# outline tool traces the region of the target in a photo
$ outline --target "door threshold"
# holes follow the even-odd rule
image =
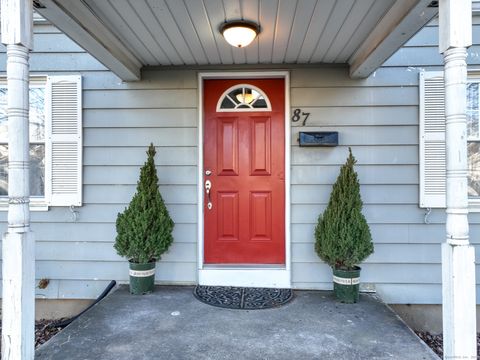
[[[198,271],[198,281],[199,285],[214,286],[227,286],[250,287],[286,288],[291,288],[290,271],[285,268],[286,267],[280,268],[265,267],[259,268],[257,264],[253,267],[241,267],[240,269],[236,263],[234,267],[217,267],[217,265],[213,268],[208,265]]]

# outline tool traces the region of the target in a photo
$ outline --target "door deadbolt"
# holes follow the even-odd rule
[[[207,196],[207,207],[210,211],[212,209],[213,205],[211,201],[210,191],[212,186],[212,184],[210,180],[207,180],[205,183],[205,189]]]

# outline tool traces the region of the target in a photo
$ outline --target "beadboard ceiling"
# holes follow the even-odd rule
[[[143,65],[177,65],[234,64],[333,63],[346,63],[358,45],[370,32],[394,2],[393,0],[203,0],[84,0],[94,13],[110,28],[116,33],[135,54]],[[231,19],[244,19],[253,21],[261,25],[261,33],[251,45],[243,49],[234,48],[225,41],[217,29],[225,21]]]
[[[367,76],[436,14],[437,10],[429,0],[38,0],[37,11],[57,26],[94,56],[124,79],[139,79],[139,69],[146,66],[192,66],[246,64],[295,64],[348,63],[358,72],[354,76]],[[262,31],[250,46],[241,49],[230,46],[219,33],[219,26],[226,21],[244,19],[258,23]]]

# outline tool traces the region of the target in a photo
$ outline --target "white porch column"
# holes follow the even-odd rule
[[[439,17],[439,50],[443,55],[444,59],[446,131],[446,155],[447,163],[446,186],[447,198],[446,243],[442,244],[443,315],[444,359],[476,359],[476,302],[474,249],[469,242],[467,172],[467,136],[466,115],[467,47],[471,45],[471,17],[471,0],[440,0]]]
[[[8,222],[8,230],[2,239],[3,264],[2,333],[2,360],[33,360],[34,354],[35,260],[33,235],[30,231],[29,200],[29,73],[29,50],[32,46],[32,0],[1,0],[1,41],[7,46],[8,130],[9,161],[8,168],[9,175],[8,186],[9,199]]]

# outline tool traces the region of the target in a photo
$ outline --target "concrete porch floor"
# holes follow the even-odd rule
[[[362,294],[358,304],[348,305],[335,302],[332,292],[320,291],[295,291],[295,298],[289,303],[279,308],[264,310],[233,310],[213,307],[200,302],[193,295],[193,287],[159,286],[153,294],[142,296],[130,296],[127,286],[122,286],[36,351],[36,359],[100,359],[104,360],[135,359],[234,359],[239,360],[252,359],[357,359],[439,359],[436,355],[407,328],[391,310],[373,296]]]

